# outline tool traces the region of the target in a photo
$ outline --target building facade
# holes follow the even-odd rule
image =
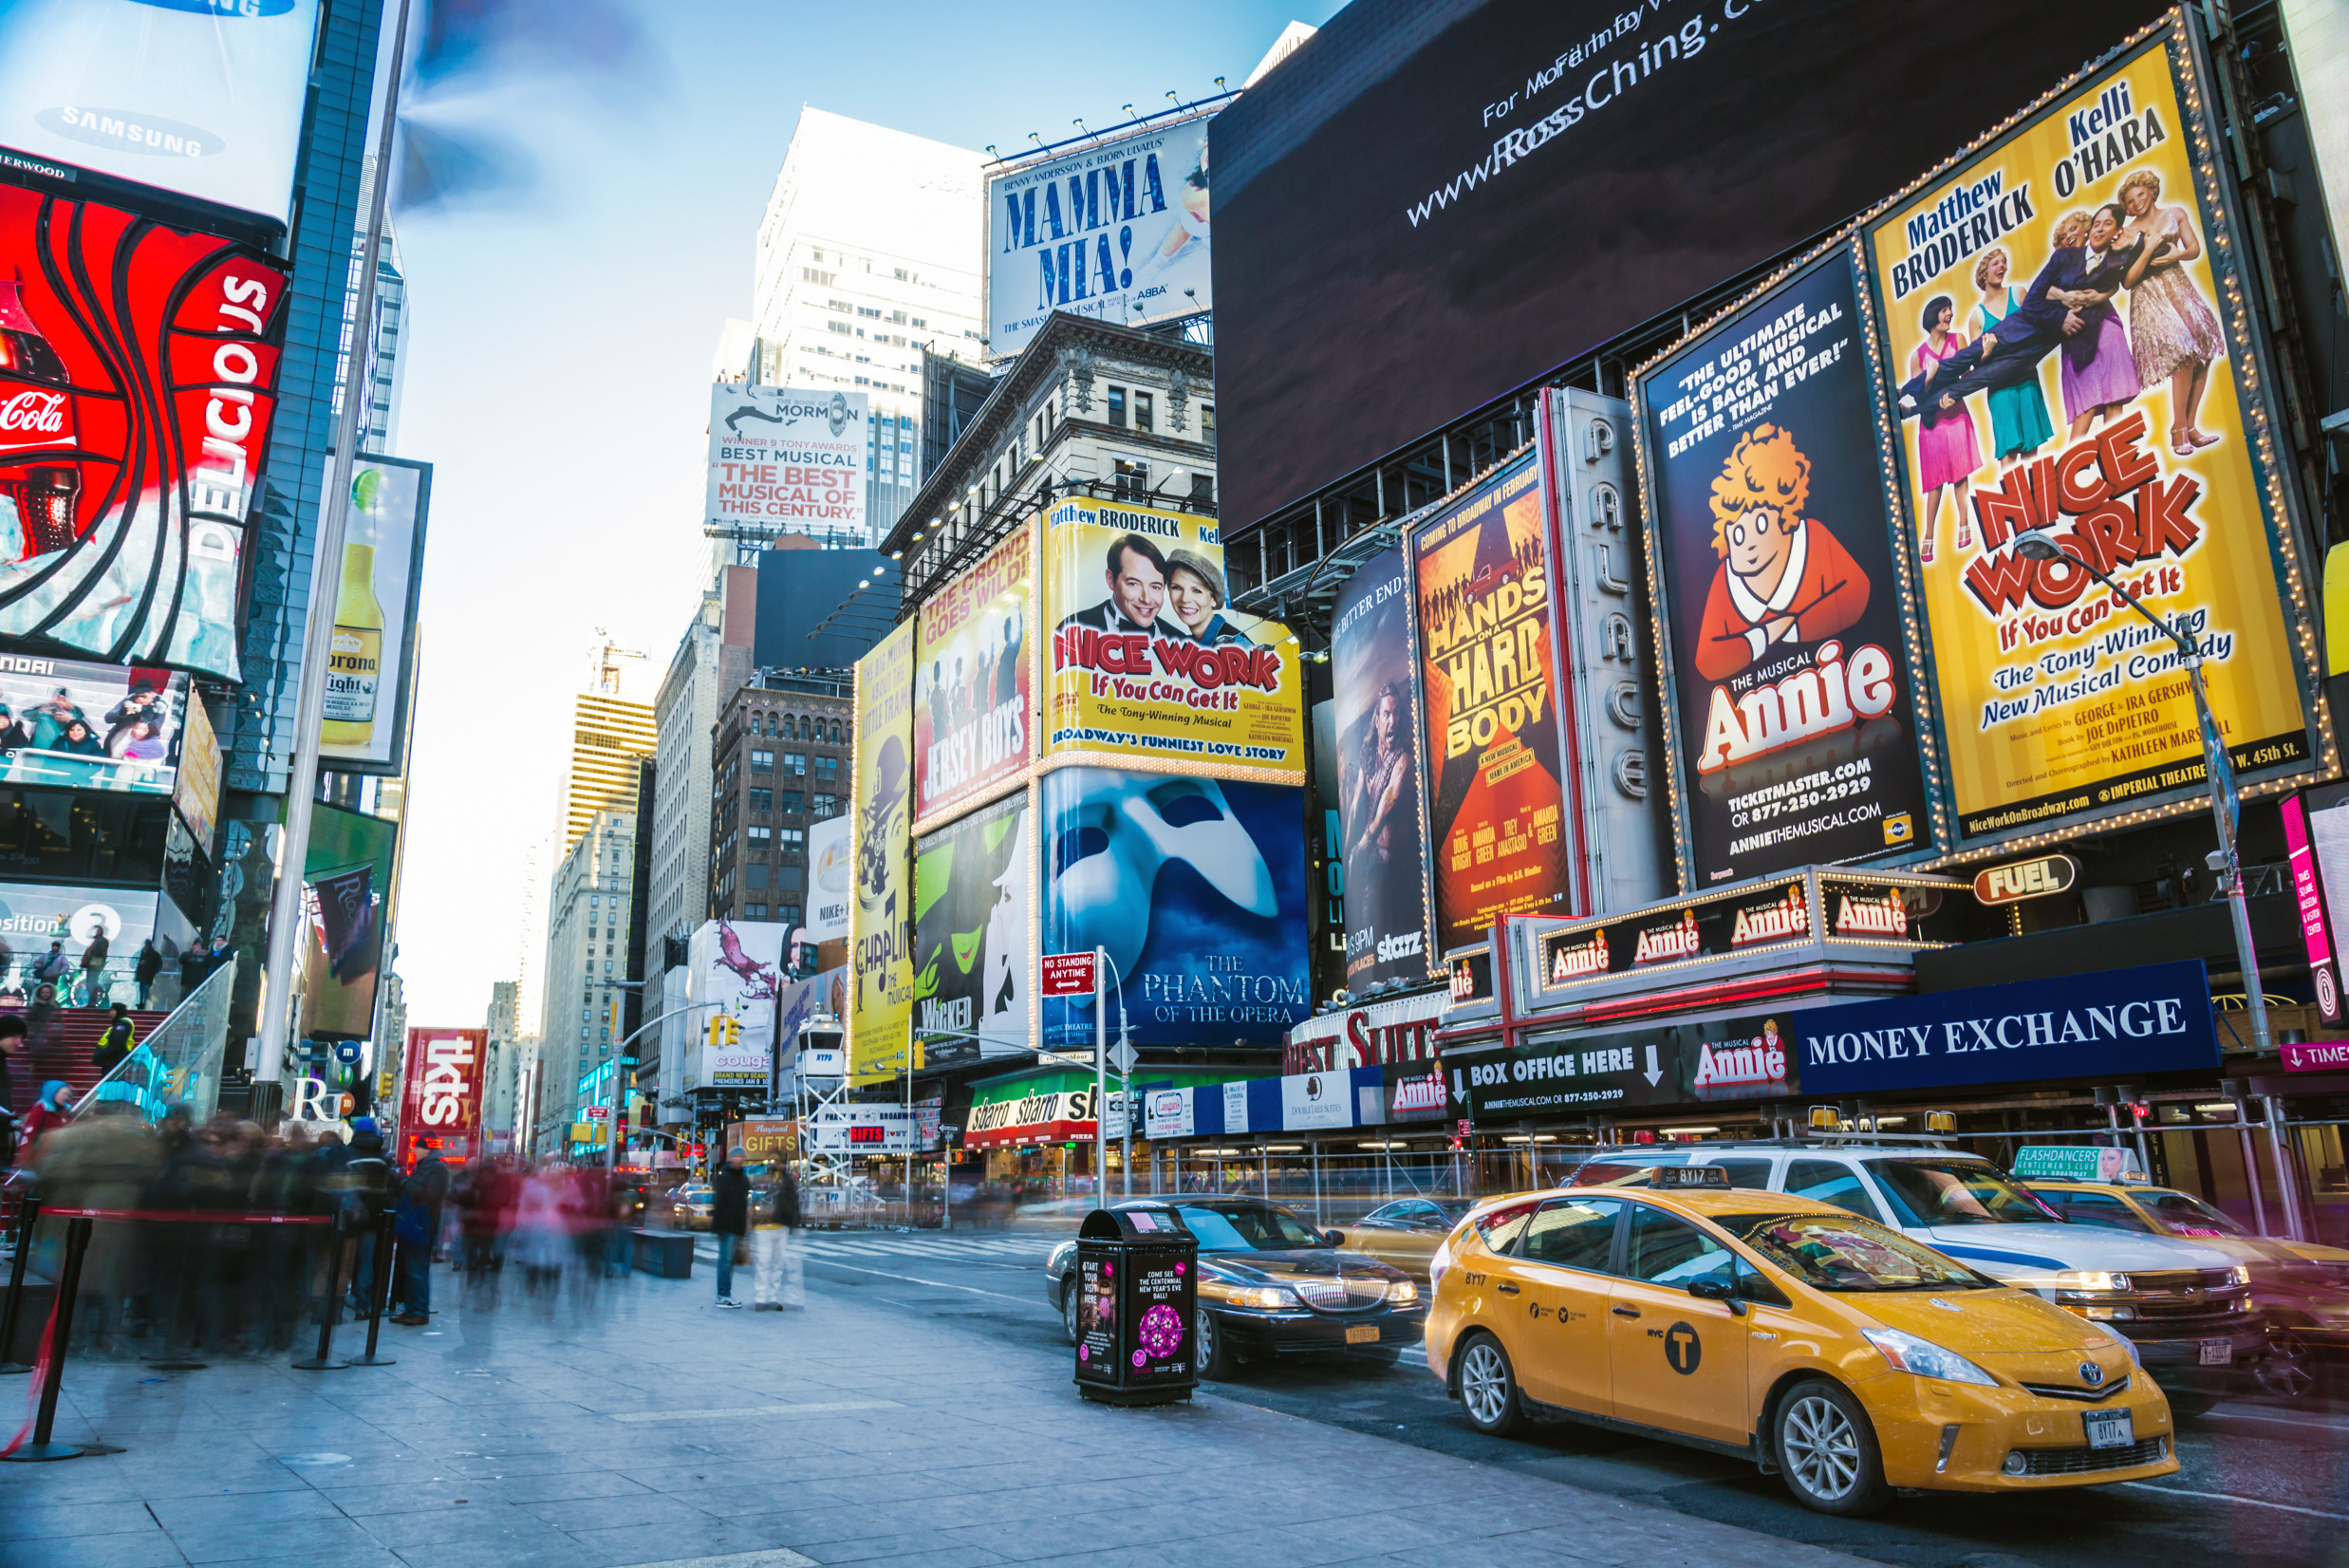
[[[508,980],[494,982],[485,1021],[486,1042],[483,1098],[483,1128],[488,1148],[494,1152],[511,1147],[520,1070],[520,982]]]
[[[712,791],[708,890],[709,918],[797,924],[804,919],[809,863],[807,838],[810,826],[848,811],[851,706],[847,694],[807,681],[771,686],[748,685],[736,692],[721,716],[711,748]]]
[[[638,761],[656,755],[657,743],[653,706],[597,693],[583,693],[574,698],[574,735],[570,766],[566,784],[564,813],[564,849],[568,853],[590,829],[599,813],[617,812],[633,817],[638,809]]]
[[[748,568],[725,568],[680,642],[654,703],[656,734],[654,799],[643,813],[650,848],[650,879],[645,887],[647,948],[657,953],[663,939],[683,940],[707,915],[711,784],[710,741],[725,700],[750,681],[753,606],[748,592],[736,591],[730,616],[728,588],[755,589],[755,570]]]
[[[540,1149],[559,1148],[593,1091],[579,1086],[608,1081],[616,1072],[614,1043],[624,1033],[625,982],[638,978],[625,974],[637,820],[632,811],[600,810],[592,812],[557,869],[550,904],[536,1123]]]
[[[719,368],[757,383],[867,393],[873,416],[868,514],[876,537],[904,510],[918,486],[922,439],[923,349],[976,359],[983,347],[983,308],[978,269],[983,228],[980,154],[804,107],[761,221],[755,249],[753,327],[745,364]]]

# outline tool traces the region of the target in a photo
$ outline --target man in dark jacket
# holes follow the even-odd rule
[[[750,1183],[740,1164],[745,1151],[737,1147],[727,1151],[712,1175],[712,1227],[717,1243],[717,1305],[722,1308],[737,1308],[742,1304],[731,1297],[735,1251],[749,1228]]]
[[[103,1077],[130,1056],[135,1041],[135,1026],[126,1006],[118,1003],[112,1007],[110,1021],[93,1051],[92,1064]]]
[[[161,970],[164,961],[151,938],[145,942],[137,957],[134,975],[138,990],[138,1006],[141,1011],[149,1008],[155,981]]]
[[[787,1307],[804,1307],[804,1286],[796,1232],[801,1224],[799,1190],[787,1164],[777,1164],[775,1183],[768,1199],[762,1203],[752,1237],[755,1268],[754,1309],[757,1311],[780,1311]]]
[[[403,1326],[424,1326],[429,1323],[430,1265],[442,1220],[442,1208],[451,1185],[451,1170],[436,1152],[427,1151],[400,1187],[394,1231],[397,1270],[393,1280],[392,1303],[403,1309],[391,1321]]]

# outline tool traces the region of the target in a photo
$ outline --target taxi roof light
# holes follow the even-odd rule
[[[1842,1115],[1839,1108],[1832,1105],[1814,1105],[1808,1109],[1808,1126],[1817,1130],[1838,1130],[1842,1125]]]
[[[1928,1133],[1954,1134],[1957,1130],[1956,1113],[1947,1111],[1929,1111],[1926,1114],[1926,1129]]]
[[[1699,1187],[1726,1189],[1731,1185],[1727,1170],[1721,1167],[1689,1165],[1671,1167],[1655,1167],[1647,1171],[1648,1185],[1655,1188],[1677,1187]]]

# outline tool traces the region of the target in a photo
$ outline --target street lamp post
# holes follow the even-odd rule
[[[2237,804],[2232,765],[2210,710],[2202,670],[2203,655],[2197,642],[2176,625],[2158,618],[2137,598],[2092,562],[2060,550],[2053,540],[2035,530],[2020,533],[2012,546],[2015,555],[2040,564],[2062,560],[2087,571],[2177,644],[2195,703],[2234,934],[2253,1031],[2255,1050],[2264,1055],[2273,1049],[2241,871],[2237,840]]]

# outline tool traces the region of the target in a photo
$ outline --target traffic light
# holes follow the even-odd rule
[[[725,1048],[739,1044],[740,1021],[730,1014],[721,1013],[710,1017],[707,1028],[707,1044],[713,1048]]]

